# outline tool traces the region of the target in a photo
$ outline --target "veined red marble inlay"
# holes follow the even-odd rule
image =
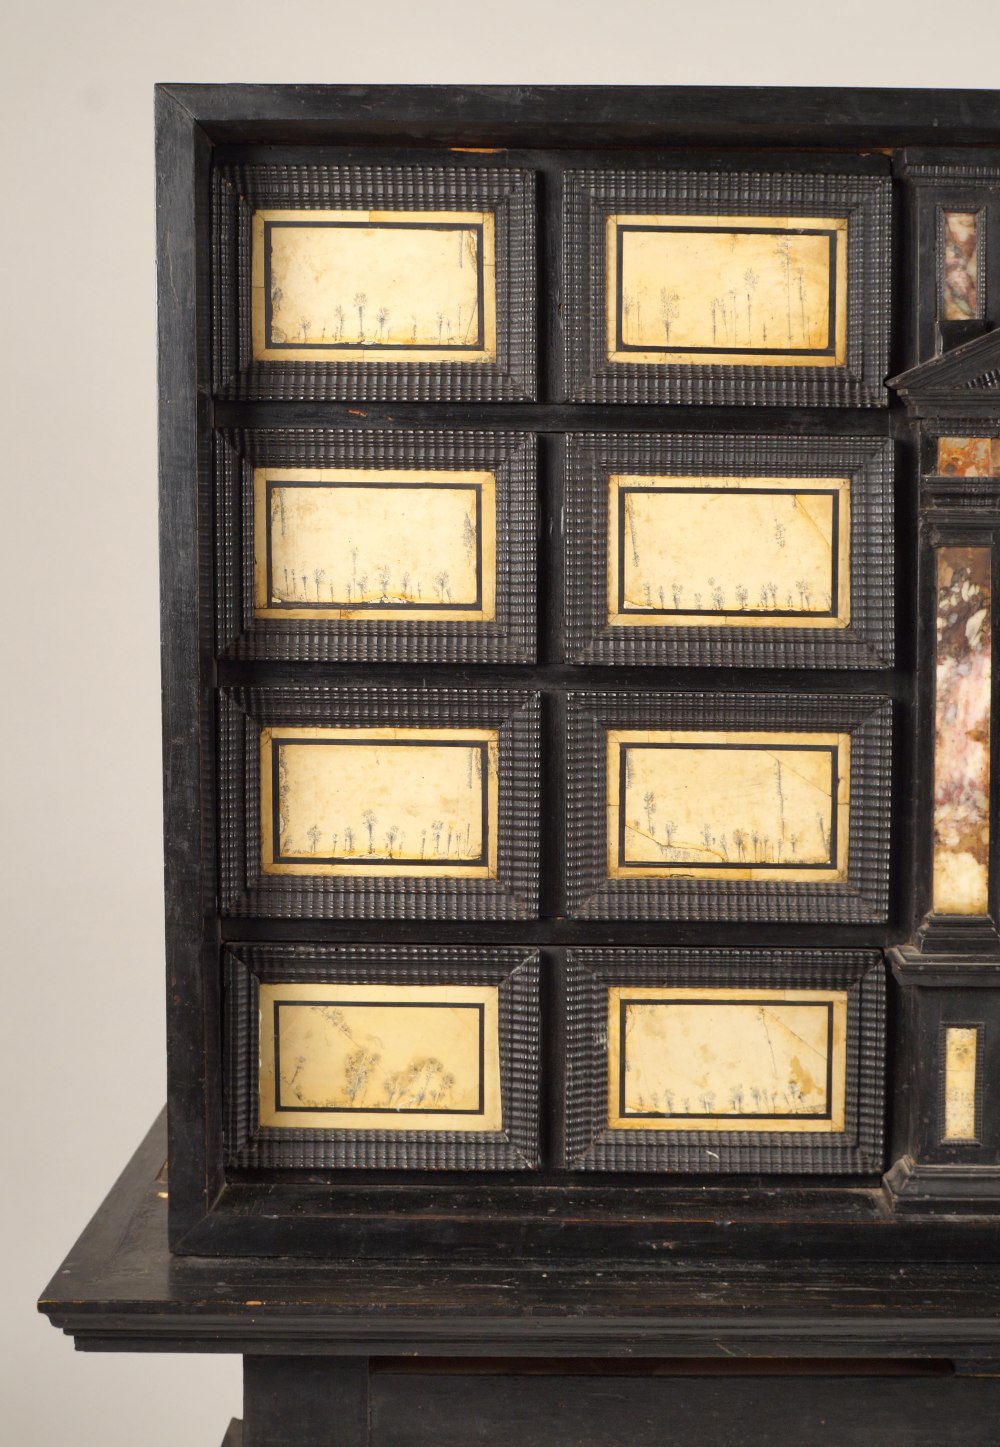
[[[941,314],[943,320],[967,320],[979,316],[978,283],[978,213],[946,211],[943,215],[944,234]]]
[[[934,912],[977,916],[988,912],[991,678],[991,548],[945,547],[938,550],[933,891]]]
[[[937,471],[939,475],[954,476],[1000,476],[1000,438],[982,437],[939,437],[938,442]]]

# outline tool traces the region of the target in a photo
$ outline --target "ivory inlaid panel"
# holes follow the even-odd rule
[[[942,1139],[946,1141],[977,1140],[977,1078],[979,1029],[973,1027],[945,1027],[944,1089],[944,1117]]]
[[[988,914],[991,699],[991,548],[947,547],[938,550],[937,572],[938,576],[934,777],[933,909],[940,914],[981,915]]]
[[[496,1131],[502,1127],[497,986],[282,983],[260,983],[260,1055],[259,1122],[262,1127],[369,1130]]]
[[[676,877],[757,880],[837,881],[847,878],[850,775],[850,736],[845,733],[785,733],[758,731],[609,730],[607,754],[607,864],[609,877]]]
[[[496,360],[496,292],[493,212],[444,211],[286,210],[255,210],[252,228],[253,355],[259,360],[356,361],[440,361],[483,362]]]
[[[339,874],[389,876],[432,874],[466,878],[497,877],[498,731],[492,728],[290,727],[261,730],[262,867],[265,873],[305,875]]]
[[[607,270],[607,354],[609,361],[654,364],[751,365],[827,367],[844,365],[847,339],[847,218],[612,214],[606,221]]]
[[[608,1126],[618,1129],[831,1132],[845,1129],[847,990],[611,987],[608,992]]]
[[[844,628],[850,623],[850,478],[823,478],[611,475],[609,479],[608,623],[621,627],[646,625]]]
[[[347,620],[366,617],[417,621],[434,619],[476,622],[495,619],[496,577],[496,481],[493,472],[388,470],[366,471],[355,468],[260,468],[254,470],[255,616]]]
[[[944,320],[965,320],[977,317],[980,313],[978,290],[978,214],[974,212],[945,211],[942,216],[943,234],[943,252],[941,286],[941,315]]]

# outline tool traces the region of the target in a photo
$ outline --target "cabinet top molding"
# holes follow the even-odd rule
[[[307,142],[415,144],[530,148],[534,146],[731,146],[734,136],[758,146],[876,147],[1000,144],[1000,91],[952,89],[632,86],[283,85],[161,83],[155,90],[161,112],[179,109],[215,143],[273,144]]]

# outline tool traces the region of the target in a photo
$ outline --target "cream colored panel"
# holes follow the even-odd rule
[[[497,1131],[502,1127],[499,1064],[498,991],[496,985],[260,984],[260,1126],[275,1128],[332,1128],[378,1130]]]
[[[978,1057],[978,1030],[974,1027],[947,1027],[945,1031],[944,1094],[944,1126],[942,1136],[944,1140],[975,1140],[977,1136],[976,1108]]]
[[[608,621],[614,626],[845,627],[850,621],[850,478],[695,477],[614,475],[609,478]]]
[[[496,568],[496,503],[494,474],[486,472],[334,469],[257,468],[254,472],[255,563],[255,616],[288,618],[484,621],[495,618]]]
[[[350,211],[261,210],[254,213],[252,226],[253,352],[257,360],[425,362],[443,361],[482,362],[496,358],[496,294],[493,214],[489,212]]]
[[[651,215],[609,215],[606,224],[607,268],[607,354],[609,361],[649,364],[747,365],[827,367],[845,363],[847,332],[847,218]]]
[[[613,987],[608,992],[609,1127],[618,1129],[829,1132],[845,1129],[847,991]]]
[[[821,882],[846,879],[849,820],[850,738],[847,734],[654,730],[615,730],[608,733],[607,774],[608,826],[608,871],[610,877],[673,877]]]
[[[497,876],[498,734],[496,729],[364,728],[265,728],[261,735],[262,866],[265,873],[305,875],[443,875],[468,879]]]

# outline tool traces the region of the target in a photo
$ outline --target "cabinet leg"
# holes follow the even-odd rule
[[[243,1447],[368,1447],[368,1359],[313,1356],[244,1356],[244,1398]]]

